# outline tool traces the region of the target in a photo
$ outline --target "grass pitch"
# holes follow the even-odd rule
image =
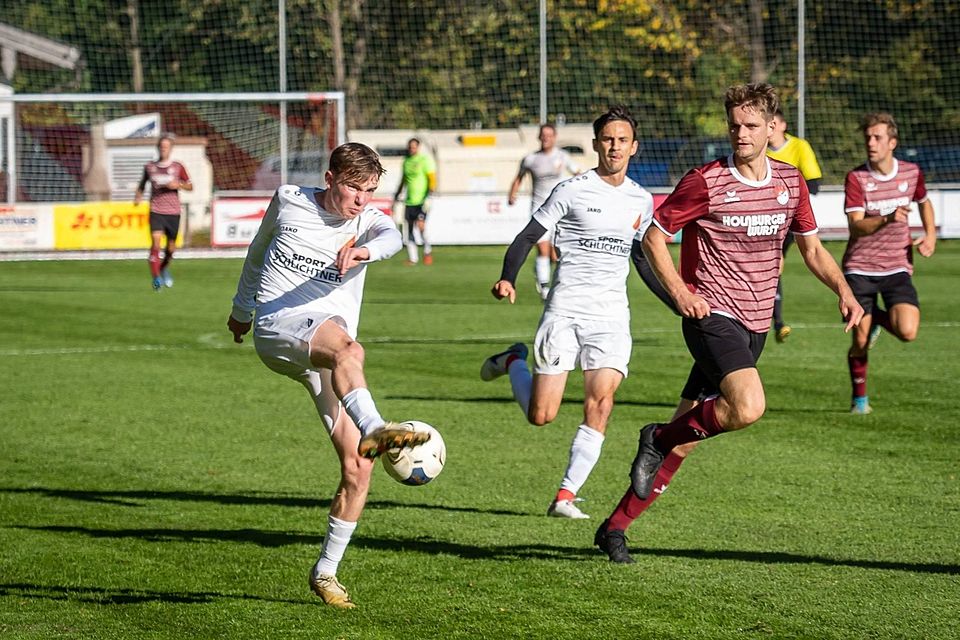
[[[434,267],[406,268],[401,257],[371,267],[361,325],[370,388],[388,419],[420,419],[440,428],[448,446],[448,467],[432,485],[416,488],[399,485],[377,469],[368,507],[338,574],[359,606],[354,612],[326,608],[308,590],[306,575],[318,553],[338,473],[335,455],[303,389],[262,366],[249,343],[233,345],[224,325],[240,267],[240,260],[181,260],[175,263],[176,288],[152,293],[145,260],[0,264],[0,385],[0,636],[12,638],[851,638],[954,638],[960,619],[960,502],[957,386],[960,245],[942,241],[934,258],[919,261],[916,278],[924,312],[919,340],[906,346],[885,335],[871,354],[868,386],[875,414],[851,417],[845,354],[849,339],[839,329],[835,300],[791,252],[785,276],[786,316],[795,331],[785,345],[769,341],[760,365],[768,396],[768,414],[752,428],[705,442],[683,466],[668,491],[628,532],[637,565],[615,566],[592,546],[593,531],[624,492],[639,426],[670,416],[690,363],[676,320],[630,275],[634,346],[630,375],[620,390],[602,459],[581,494],[592,521],[549,520],[544,514],[565,467],[570,440],[581,417],[582,379],[574,373],[557,422],[543,429],[526,425],[504,379],[482,384],[477,374],[483,358],[517,340],[531,341],[540,310],[526,264],[517,305],[495,302],[487,292],[499,272],[502,248],[438,248]]]

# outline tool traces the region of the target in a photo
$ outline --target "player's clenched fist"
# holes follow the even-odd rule
[[[500,280],[494,284],[491,290],[492,295],[499,300],[501,299],[508,298],[510,303],[513,304],[516,298],[516,292],[513,284],[506,280]]]

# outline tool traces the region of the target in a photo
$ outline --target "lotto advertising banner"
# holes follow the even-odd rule
[[[54,248],[54,234],[53,211],[51,205],[45,205],[17,204],[12,206],[8,205],[0,205],[0,251],[16,251],[49,250]]]
[[[136,206],[131,202],[89,202],[74,204],[54,205],[55,247],[59,249],[126,249],[147,248],[151,245],[149,222],[149,206],[146,202]],[[183,246],[183,229],[181,220],[181,232],[176,245]]]

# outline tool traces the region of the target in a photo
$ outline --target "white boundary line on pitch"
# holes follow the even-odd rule
[[[63,347],[8,349],[0,349],[0,357],[10,357],[112,353],[211,350],[249,347],[253,340],[248,340],[241,346],[226,341],[230,338],[225,335],[223,343],[218,343],[217,333],[198,336],[196,344],[165,345],[161,344],[129,345],[112,345],[81,347]],[[442,337],[434,338],[418,336],[373,336],[360,338],[362,343],[379,344],[402,343],[426,343],[433,344],[456,343],[479,343],[512,340],[516,339],[516,334],[509,335],[486,335],[455,337]],[[839,323],[799,323],[791,324],[791,328],[804,329],[836,329],[842,327]],[[926,328],[953,328],[960,327],[960,322],[954,321],[930,322],[921,325]],[[636,330],[634,334],[674,333],[677,328],[649,328]]]

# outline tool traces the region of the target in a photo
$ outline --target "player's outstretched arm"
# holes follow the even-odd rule
[[[674,301],[677,311],[685,317],[700,319],[710,315],[710,308],[704,297],[691,293],[675,268],[666,243],[668,237],[657,225],[651,225],[643,236],[643,249],[651,268],[670,296]]]
[[[838,304],[840,312],[846,323],[844,331],[849,332],[853,326],[858,325],[864,314],[863,309],[854,296],[835,260],[823,246],[816,233],[808,235],[795,234],[796,243],[809,270],[838,296]]]
[[[932,204],[929,199],[919,203],[920,214],[924,229],[924,235],[916,240],[914,244],[922,256],[929,257],[934,254],[936,245],[936,231],[934,211]]]

